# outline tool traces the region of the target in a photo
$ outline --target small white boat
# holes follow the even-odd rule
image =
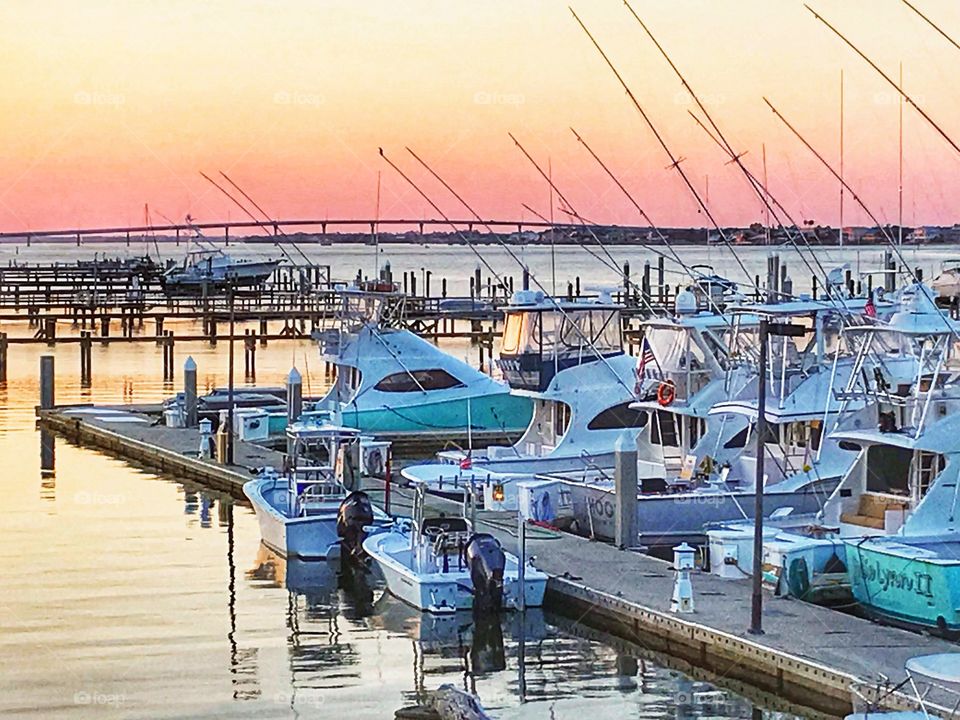
[[[342,540],[347,546],[347,551],[353,554],[359,552],[366,526],[387,524],[391,519],[384,512],[373,506],[366,494],[358,491],[348,492],[344,484],[344,474],[353,471],[346,459],[345,446],[359,440],[359,430],[332,425],[302,426],[296,423],[287,430],[294,443],[294,467],[285,475],[269,472],[245,484],[243,488],[255,511],[263,543],[282,556],[307,560],[325,559],[339,555]],[[326,448],[329,463],[324,465],[301,465],[297,462],[306,447],[321,445]]]
[[[905,662],[906,680],[892,687],[888,678],[882,676],[875,686],[868,688],[865,684],[855,683],[851,688],[854,712],[846,716],[844,720],[943,720],[956,717],[960,706],[960,653],[941,653],[912,657]],[[888,704],[897,707],[913,704],[914,710],[887,710],[888,698],[891,694],[900,696]],[[898,692],[903,685],[908,685],[912,696]]]
[[[522,570],[516,557],[504,551],[493,535],[473,532],[472,523],[461,517],[423,517],[424,489],[422,485],[417,488],[412,519],[398,521],[390,528],[367,537],[363,544],[363,550],[376,564],[384,577],[388,590],[398,598],[420,610],[435,613],[449,613],[472,608],[494,611],[520,608],[521,597],[525,607],[538,607],[542,605],[548,577],[528,563]]]

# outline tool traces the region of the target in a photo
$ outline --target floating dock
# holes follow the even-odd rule
[[[904,678],[904,662],[915,655],[956,651],[955,643],[882,625],[858,617],[795,600],[764,596],[764,635],[748,635],[751,593],[750,580],[728,580],[700,572],[692,577],[697,612],[677,615],[669,611],[675,573],[668,562],[564,533],[531,527],[525,544],[537,567],[550,575],[547,597],[548,609],[605,632],[612,633],[652,653],[663,653],[729,682],[741,683],[825,715],[841,716],[851,711],[851,687],[855,684],[868,693],[883,675],[894,686]],[[284,454],[242,441],[236,441],[236,465],[229,467],[196,457],[198,431],[157,426],[154,417],[130,413],[131,409],[77,406],[38,409],[40,426],[81,445],[95,447],[119,458],[194,480],[242,499],[241,486],[258,466],[281,467]],[[482,511],[477,520],[509,549],[515,548],[518,530],[515,514]],[[391,489],[391,511],[396,512],[410,506],[411,493],[395,485]],[[913,707],[907,695],[896,692],[884,703],[891,708]],[[367,479],[365,487],[376,497],[384,482]],[[429,502],[450,512],[458,505],[433,497]],[[949,701],[932,695],[931,701],[950,707]],[[117,421],[122,409],[129,419]]]

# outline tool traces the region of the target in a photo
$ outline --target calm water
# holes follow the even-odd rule
[[[8,384],[0,390],[0,455],[4,460],[4,498],[0,510],[0,714],[13,717],[232,717],[391,718],[395,710],[446,681],[475,691],[498,718],[681,717],[749,718],[753,708],[748,700],[575,634],[576,627],[562,630],[538,612],[507,619],[502,626],[475,628],[469,617],[440,620],[422,617],[367,582],[339,578],[326,564],[287,564],[262,549],[253,512],[228,498],[56,440],[54,472],[41,471],[40,438],[33,425],[38,358],[47,348],[12,347]],[[152,343],[94,348],[92,389],[79,388],[76,346],[57,347],[57,402],[154,402],[175,390],[160,383],[161,353]],[[293,363],[304,369],[315,393],[322,389],[309,371],[316,350],[308,343],[275,343],[257,353],[260,384],[279,384]],[[222,384],[226,376],[226,346],[177,344],[178,365],[188,352],[197,358],[203,386]]]
[[[634,281],[639,283],[644,262],[649,261],[653,267],[655,284],[657,256],[641,247],[608,247],[611,259],[593,244],[588,249],[601,260],[577,246],[558,246],[552,263],[550,249],[542,246],[512,248],[514,255],[527,266],[542,288],[552,291],[552,268],[555,264],[557,293],[565,292],[567,283],[580,276],[582,289],[621,286],[621,276],[611,268],[629,261]],[[403,272],[414,271],[418,276],[418,291],[423,292],[426,270],[432,270],[431,292],[439,295],[441,278],[447,277],[449,295],[468,295],[470,278],[480,261],[468,247],[432,245],[383,245],[379,263],[391,262],[395,281],[400,282]],[[809,292],[813,271],[823,280],[823,272],[817,262],[827,271],[846,263],[855,274],[880,269],[885,247],[858,248],[815,247],[816,260],[805,248],[801,256],[792,248],[779,248],[778,252],[787,264],[797,292]],[[768,248],[747,246],[736,247],[737,259],[725,247],[715,245],[706,247],[676,247],[685,265],[706,264],[722,275],[740,284],[742,289],[751,288],[755,274],[765,279]],[[134,240],[129,248],[124,243],[90,244],[77,248],[69,244],[0,245],[0,263],[32,261],[50,262],[63,259],[92,258],[95,253],[116,256],[156,254],[155,247]],[[332,266],[335,279],[351,280],[360,268],[365,275],[374,275],[377,260],[374,246],[354,245],[332,246],[302,245],[302,249],[314,262]],[[938,273],[944,260],[958,258],[957,248],[947,245],[931,245],[920,247],[905,246],[901,252],[905,261],[922,269],[925,279]],[[514,276],[517,288],[521,272],[519,264],[500,246],[476,246],[483,258],[499,275]],[[227,250],[235,256],[283,257],[272,244],[233,244]],[[667,258],[665,265],[667,284],[676,285],[689,278],[677,263]],[[187,246],[163,242],[159,247],[162,257],[181,259]],[[490,272],[484,266],[484,283]]]

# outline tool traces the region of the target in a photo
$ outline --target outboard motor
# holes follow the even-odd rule
[[[492,535],[485,533],[478,533],[471,536],[467,543],[464,551],[467,565],[469,569],[474,590],[473,609],[498,613],[502,608],[503,602],[504,572],[506,561],[504,552],[500,544]]]
[[[364,556],[362,544],[366,536],[364,527],[373,524],[374,516],[372,504],[368,495],[361,491],[353,491],[341,503],[338,510],[337,525],[337,533],[341,540],[341,556],[357,561],[363,560]]]

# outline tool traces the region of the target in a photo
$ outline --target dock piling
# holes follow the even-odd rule
[[[615,545],[622,550],[637,546],[637,507],[638,475],[637,468],[638,456],[635,437],[630,431],[621,434],[615,443],[614,478],[616,501],[615,530]]]
[[[81,331],[80,336],[80,382],[82,387],[90,387],[92,383],[92,333],[89,331]]]
[[[192,356],[188,356],[184,364],[184,400],[186,424],[187,427],[193,427],[197,425],[198,419],[197,379],[197,365]]]
[[[302,413],[302,376],[294,366],[288,375],[286,384],[287,398],[287,414],[288,424],[291,424],[299,419]]]
[[[55,369],[54,356],[50,355],[43,355],[40,359],[40,405],[41,409],[52,409],[55,404]]]
[[[0,383],[5,383],[7,380],[7,363],[8,347],[7,332],[0,332]]]

